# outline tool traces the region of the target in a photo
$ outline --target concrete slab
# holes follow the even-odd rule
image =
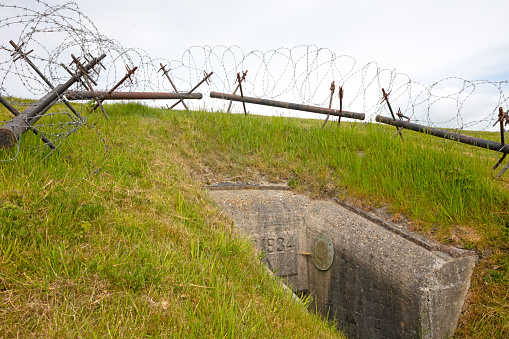
[[[286,191],[278,185],[274,191],[267,186],[258,189],[254,186],[235,187],[222,185],[212,188],[210,193],[224,211],[230,215],[239,229],[251,238],[260,252],[264,253],[267,266],[286,282],[295,292],[313,295],[316,310],[327,317],[337,319],[339,327],[351,336],[362,338],[445,338],[452,335],[457,326],[462,307],[470,284],[470,277],[477,259],[474,253],[434,244],[393,224],[382,221],[347,206],[339,206],[340,202],[312,200],[305,196]],[[324,253],[312,253],[313,240],[323,234],[332,240],[334,254],[331,267],[325,271],[317,268],[312,259],[313,254],[323,257]]]

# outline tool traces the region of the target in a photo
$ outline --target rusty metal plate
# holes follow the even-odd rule
[[[333,261],[334,254],[334,250],[332,240],[325,233],[321,233],[314,237],[311,250],[312,254],[312,259],[314,264],[317,269],[324,271],[328,270],[331,266]]]

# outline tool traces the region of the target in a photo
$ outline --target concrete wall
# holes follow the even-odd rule
[[[231,190],[211,190],[211,194],[225,212],[231,215],[237,227],[254,241],[258,249],[265,253],[265,261],[270,269],[286,281],[294,291],[312,295],[314,299],[313,308],[330,318],[335,317],[340,328],[353,337],[366,338],[445,338],[452,335],[457,325],[465,297],[470,284],[470,277],[477,258],[469,252],[431,244],[395,225],[379,221],[352,208],[346,208],[332,201],[315,201],[289,191],[273,190]],[[333,246],[333,258],[331,267],[325,271],[317,268],[312,260],[318,260],[317,253],[312,252],[312,244],[320,234],[331,239]]]

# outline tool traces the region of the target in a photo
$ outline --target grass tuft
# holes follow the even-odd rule
[[[269,275],[256,257],[249,241],[235,234],[230,221],[222,215],[196,178],[187,156],[182,155],[175,137],[172,118],[183,113],[154,109],[138,104],[105,106],[112,119],[106,122],[99,112],[86,117],[90,126],[97,122],[109,146],[106,157],[101,138],[95,129],[83,127],[59,147],[70,161],[55,153],[45,159],[47,150],[32,147],[42,145],[37,137],[29,134],[24,137],[16,161],[0,164],[0,337],[182,337],[229,338],[274,336],[283,338],[342,337],[331,325],[306,312],[304,303],[296,303],[278,281]],[[15,150],[0,150],[0,157],[5,160],[16,154]],[[188,126],[194,124],[192,116],[186,113]],[[192,147],[205,149],[195,141]]]
[[[387,214],[388,218],[433,240],[477,251],[482,260],[477,265],[456,338],[504,338],[509,336],[509,177],[498,179],[491,169],[498,155],[490,151],[404,130],[405,142],[393,137],[394,128],[370,123],[330,123],[322,130],[321,121],[276,117],[249,116],[201,111],[191,113],[150,108],[140,104],[106,105],[111,120],[105,121],[101,113],[90,114],[87,121],[90,126],[97,122],[110,150],[105,154],[102,141],[96,130],[84,126],[59,147],[71,160],[54,153],[43,161],[47,154],[36,135],[24,135],[16,161],[0,164],[0,331],[4,337],[48,336],[81,337],[303,337],[341,337],[331,325],[304,311],[306,302],[295,303],[278,281],[268,275],[247,240],[238,236],[202,187],[220,181],[286,183],[295,190],[319,198],[337,197],[368,211]],[[0,159],[7,159],[16,155],[17,150],[0,150]],[[497,140],[497,134],[475,133],[480,137]]]

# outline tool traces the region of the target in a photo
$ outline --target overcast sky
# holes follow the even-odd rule
[[[320,0],[308,1],[304,0],[212,1],[124,0],[120,1],[88,0],[77,0],[78,4],[82,10],[97,26],[100,32],[130,47],[139,47],[147,51],[151,56],[172,59],[179,57],[188,47],[195,45],[239,45],[244,51],[265,50],[311,44],[330,49],[337,54],[346,54],[352,56],[362,63],[374,61],[384,68],[394,68],[409,75],[414,81],[432,82],[451,76],[473,79],[509,80],[509,35],[504,27],[509,13],[509,1],[505,0],[366,0],[344,1]]]
[[[471,80],[509,81],[509,35],[504,27],[509,9],[509,0],[387,0],[383,1],[367,0],[334,1],[328,0],[293,0],[225,1],[111,0],[75,0],[81,11],[94,23],[101,34],[117,41],[126,48],[141,48],[153,59],[177,60],[192,46],[239,46],[245,54],[255,50],[263,52],[281,48],[290,48],[301,45],[312,45],[329,50],[337,55],[348,55],[356,59],[358,68],[375,61],[380,68],[405,73],[412,81],[429,85],[451,76]],[[486,89],[479,86],[466,104],[455,99],[450,102],[442,100],[434,106],[435,111],[430,113],[429,104],[423,108],[429,122],[450,121],[461,110],[461,121],[454,121],[446,126],[462,128],[465,121],[497,117],[498,105],[506,105],[508,98],[501,98],[498,88]],[[18,35],[16,24],[3,27],[1,45],[8,46],[8,40]],[[40,10],[36,0],[0,0],[0,4],[14,4]],[[446,93],[456,90],[463,96],[473,93],[463,89],[461,81],[450,85],[447,81],[442,83]],[[327,78],[319,92],[325,105],[328,101],[328,90],[331,79]],[[42,44],[61,42],[49,34],[42,33]],[[378,103],[381,89],[374,85],[375,95],[363,93]],[[65,0],[45,0],[49,5],[64,4]],[[15,10],[0,7],[2,18]],[[0,50],[7,61],[4,65],[10,65],[10,53]],[[261,82],[252,76],[256,69],[249,72],[248,81]],[[277,64],[267,71],[274,76],[278,71]],[[220,74],[215,74],[216,80],[231,81]],[[378,86],[388,86],[388,79],[383,79]],[[5,82],[14,93],[14,82]],[[278,97],[278,100],[292,101],[292,98]],[[299,102],[307,102],[305,97],[298,96]],[[354,93],[350,81],[348,94]],[[493,124],[488,120],[486,127]]]

